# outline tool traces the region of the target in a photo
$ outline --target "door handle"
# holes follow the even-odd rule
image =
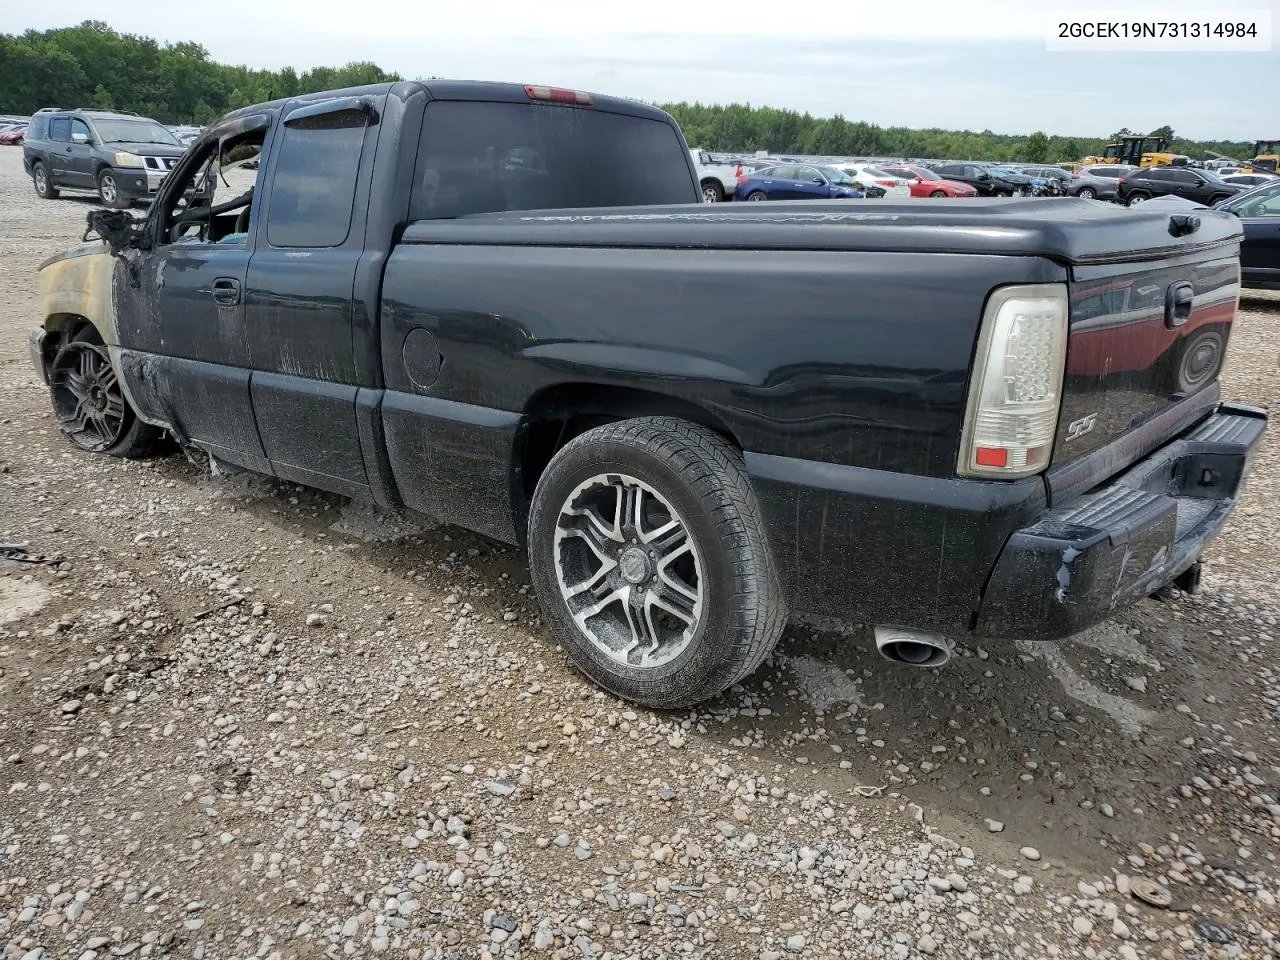
[[[216,278],[212,286],[212,295],[215,302],[220,305],[236,305],[240,302],[241,290],[240,282],[233,278]]]
[[[68,145],[65,149],[65,152],[70,153],[72,152],[72,147]]]
[[[1171,285],[1166,292],[1166,301],[1165,320],[1167,328],[1174,329],[1183,325],[1189,320],[1192,310],[1194,295],[1194,287],[1189,283],[1184,281]]]

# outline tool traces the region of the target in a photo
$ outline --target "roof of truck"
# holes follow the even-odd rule
[[[434,79],[388,82],[309,93],[298,97],[278,99],[248,106],[225,115],[209,127],[219,127],[268,111],[278,110],[290,103],[306,103],[340,97],[400,95],[406,96],[415,89],[425,90],[432,99],[533,103],[523,84],[515,83],[465,80]],[[593,109],[646,117],[671,123],[668,114],[658,108],[632,100],[590,93],[592,104],[588,107],[575,107],[579,109]]]

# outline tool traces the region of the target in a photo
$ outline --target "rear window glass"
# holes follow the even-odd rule
[[[685,152],[674,128],[665,122],[589,109],[537,104],[454,101],[435,101],[427,106],[418,155],[410,207],[411,219],[451,218],[476,213],[516,210],[697,202],[698,197]]]

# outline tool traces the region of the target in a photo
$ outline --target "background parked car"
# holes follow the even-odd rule
[[[1069,195],[1081,197],[1088,199],[1115,200],[1117,195],[1119,178],[1126,176],[1137,168],[1125,165],[1095,165],[1082,167],[1075,176],[1071,178],[1067,191]]]
[[[122,209],[154,192],[186,150],[164,126],[150,118],[108,111],[47,109],[39,111],[32,119],[24,144],[24,169],[31,175],[37,195],[45,199],[57,198],[60,190],[96,191],[105,206]]]
[[[870,196],[869,188],[877,186],[883,188],[885,197],[896,199],[906,199],[910,197],[909,180],[890,173],[882,168],[862,163],[838,164],[836,168],[850,177],[856,185]]]
[[[24,123],[10,126],[2,131],[0,131],[0,145],[18,145],[23,144],[28,125]]]
[[[1045,184],[1043,180],[1036,183],[1036,179],[1028,176],[1009,166],[994,164],[985,164],[986,171],[1010,186],[1009,195],[1014,196],[1030,195],[1033,191],[1033,187],[1037,188],[1036,192],[1041,192]]]
[[[755,165],[732,159],[714,156],[704,150],[695,148],[690,151],[697,173],[703,201],[710,203],[732,199],[738,177],[751,172]]]
[[[1244,238],[1241,248],[1241,281],[1245,287],[1280,290],[1280,178],[1273,178],[1267,183],[1218,203],[1216,209],[1227,211],[1239,217],[1244,230]]]
[[[1044,182],[1047,188],[1047,192],[1053,195],[1065,195],[1072,176],[1067,170],[1060,167],[1045,165],[1021,165],[1014,168],[1018,173]]]
[[[938,173],[920,165],[909,164],[905,165],[887,165],[882,167],[885,171],[907,180],[911,197],[969,197],[976,196],[978,191],[968,184],[957,181],[942,179]]]
[[[1234,174],[1220,177],[1225,182],[1250,187],[1262,185],[1277,179],[1275,175],[1256,173],[1251,174]]]
[[[1118,180],[1118,201],[1131,206],[1159,196],[1172,195],[1208,206],[1249,189],[1243,186],[1224,182],[1214,172],[1183,167],[1166,166],[1137,169]]]
[[[861,199],[865,194],[854,187],[852,178],[835,168],[803,164],[781,164],[752,172],[739,178],[734,195],[734,200],[749,201],[820,199]]]
[[[934,172],[944,179],[965,183],[972,187],[982,196],[1013,196],[1019,187],[1004,178],[996,176],[985,165],[972,162],[964,163],[944,163],[933,166]],[[1029,178],[1021,178],[1027,182],[1020,186],[1024,190],[1029,184]]]

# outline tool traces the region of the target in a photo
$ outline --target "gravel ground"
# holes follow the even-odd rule
[[[1228,531],[1212,549],[1203,593],[1150,602],[1070,642],[964,649],[945,671],[910,671],[878,660],[865,633],[791,628],[774,658],[741,688],[694,712],[661,715],[614,700],[579,679],[539,622],[520,555],[481,537],[259,477],[214,478],[178,456],[141,464],[83,455],[60,438],[24,345],[37,313],[35,265],[79,236],[88,200],[38,201],[21,171],[19,150],[0,153],[0,539],[67,558],[61,565],[0,562],[0,942],[4,958],[413,956],[598,958],[967,957],[1211,958],[1276,956],[1280,676],[1274,671],[1277,453],[1268,445]],[[1224,381],[1227,396],[1277,408],[1280,297],[1244,301]],[[1137,898],[1147,884],[1166,900],[1162,908]]]

